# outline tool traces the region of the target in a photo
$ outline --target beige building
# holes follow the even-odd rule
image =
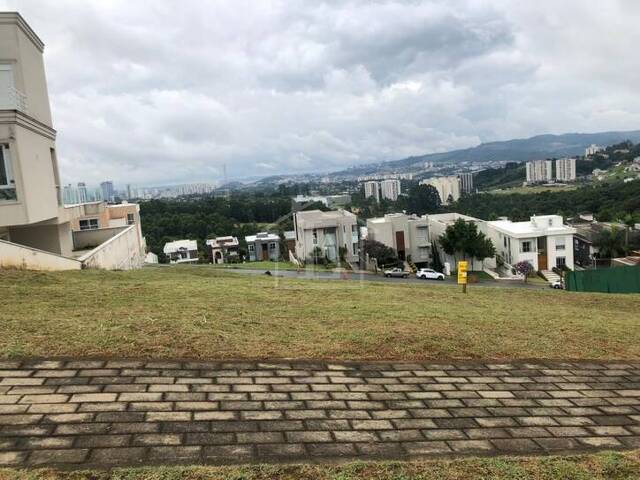
[[[556,180],[563,182],[570,182],[576,180],[576,158],[562,158],[557,160],[556,161]]]
[[[553,180],[553,169],[551,160],[535,160],[526,162],[526,182],[529,184],[549,182]]]
[[[401,192],[401,184],[400,180],[391,179],[387,180],[380,181],[380,193],[382,198],[393,201],[397,200]]]
[[[400,213],[394,213],[377,218],[367,219],[368,239],[376,241],[396,250],[399,259],[406,260],[410,258],[413,263],[418,264],[431,262],[431,248],[428,224],[426,217],[422,217]]]
[[[0,240],[4,243],[0,253],[0,267],[16,267],[58,269],[89,267],[106,268],[134,268],[142,264],[145,247],[140,228],[139,215],[135,225],[124,224],[118,229],[108,223],[130,207],[117,207],[110,216],[89,235],[72,231],[81,229],[80,217],[101,207],[78,205],[65,208],[62,202],[55,143],[56,135],[52,122],[43,59],[44,44],[19,14],[0,12]],[[53,259],[51,255],[65,257],[68,261]]]
[[[357,262],[359,258],[359,234],[356,214],[343,210],[322,212],[318,210],[296,212],[294,216],[295,252],[298,259],[305,261],[313,257],[319,248],[323,255],[331,261],[336,262],[340,255],[340,248],[344,248],[346,252],[345,259],[349,262]]]
[[[460,179],[456,176],[447,176],[445,177],[436,177],[427,179],[420,182],[420,184],[429,185],[433,186],[437,190],[442,204],[446,205],[459,199],[461,194],[461,190]]]

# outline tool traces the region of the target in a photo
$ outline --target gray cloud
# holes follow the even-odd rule
[[[355,164],[470,146],[479,142],[555,132],[637,128],[640,123],[640,101],[636,92],[640,77],[640,58],[632,52],[640,37],[635,24],[640,12],[637,2],[581,0],[518,2],[505,0],[415,1],[410,0],[366,1],[243,0],[198,2],[142,1],[30,1],[0,0],[0,9],[19,10],[46,43],[45,57],[63,180],[96,182],[110,177],[120,183],[159,183],[220,180],[224,163],[232,176],[336,169]]]

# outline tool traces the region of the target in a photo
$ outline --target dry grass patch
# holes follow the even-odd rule
[[[15,271],[0,271],[0,350],[4,357],[42,356],[184,358],[307,358],[411,360],[454,358],[493,358],[640,359],[640,295],[613,295],[502,288],[475,288],[464,296],[457,288],[430,283],[412,285],[371,282],[297,280],[236,274],[208,267],[147,268],[131,272],[110,272],[90,271],[51,273]]]

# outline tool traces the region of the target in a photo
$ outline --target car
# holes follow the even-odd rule
[[[408,271],[407,273],[404,269],[397,267],[392,269],[386,270],[384,272],[384,276],[388,278],[393,278],[391,277],[400,278],[408,278]]]
[[[561,281],[559,280],[551,282],[550,281],[549,287],[555,289],[563,289],[563,286]]]
[[[444,274],[436,271],[432,269],[425,268],[421,268],[416,272],[416,277],[420,279],[433,279],[443,281],[445,278]]]

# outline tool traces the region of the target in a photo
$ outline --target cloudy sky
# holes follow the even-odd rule
[[[548,0],[346,1],[288,0],[76,1],[0,0],[0,10],[18,10],[45,42],[45,59],[63,180],[95,182],[111,178],[118,183],[155,184],[221,180],[224,163],[230,177],[333,170],[356,164],[466,147],[483,142],[541,134],[640,128],[640,56],[636,51],[640,41],[640,2],[633,0]]]

